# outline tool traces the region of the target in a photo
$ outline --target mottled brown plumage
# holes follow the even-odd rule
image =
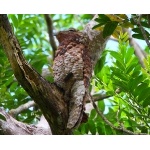
[[[67,126],[68,130],[69,129],[75,128],[81,121],[83,113],[84,105],[86,100],[89,96],[89,83],[91,76],[92,71],[91,58],[89,53],[88,44],[88,38],[81,32],[71,29],[72,30],[64,31],[60,31],[56,36],[59,42],[59,46],[56,52],[56,56],[55,56],[53,68],[54,78],[55,83],[65,91],[65,99],[68,104],[68,110],[69,116]]]

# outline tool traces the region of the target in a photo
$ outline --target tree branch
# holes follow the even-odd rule
[[[105,48],[107,42],[109,38],[109,36],[105,38],[103,38],[103,32],[97,31],[98,30],[93,30],[93,28],[96,24],[97,26],[97,22],[95,22],[95,20],[98,16],[99,15],[95,15],[91,21],[86,25],[83,32],[85,32],[89,39],[90,39],[89,44],[89,46],[91,54],[92,62],[93,69],[95,68],[93,67],[97,64],[96,63],[100,57],[100,56],[102,52]]]
[[[93,104],[93,106],[98,114],[103,120],[106,124],[107,124],[112,128],[121,132],[128,133],[126,134],[133,135],[144,135],[144,133],[135,133],[128,130],[124,128],[120,128],[113,125],[103,114],[99,109],[92,98],[90,99],[92,104]]]
[[[110,97],[113,97],[111,95],[101,94],[94,94],[96,95],[92,95],[92,98],[94,102],[99,101],[101,101]],[[89,100],[85,103],[90,103],[92,101]]]
[[[53,23],[51,17],[47,14],[44,15],[46,22],[49,36],[49,40],[53,50],[53,59],[54,59],[56,48],[57,50],[57,46],[54,39],[53,32]]]
[[[134,48],[135,54],[139,60],[139,62],[143,68],[145,67],[144,64],[143,60],[146,58],[146,54],[142,49],[140,46],[132,36],[131,31],[129,29],[125,29],[124,27],[123,31],[128,33],[129,37],[129,42],[130,46],[132,46]]]
[[[3,116],[3,119],[0,119],[0,127],[1,133],[3,133],[5,135],[41,135],[39,134],[44,135],[50,135],[51,133],[49,129],[45,128],[44,128],[40,126],[39,127],[34,125],[28,125],[24,123],[20,122],[16,120],[7,113],[1,108],[0,109],[0,116]]]
[[[21,105],[17,108],[15,109],[11,109],[9,112],[11,116],[15,117],[20,113],[23,111],[24,111],[29,108],[36,105],[37,104],[33,101],[30,101],[26,103]]]
[[[140,29],[147,44],[150,49],[150,43],[148,39],[145,31],[142,25],[141,26],[141,21],[142,15],[143,14],[139,15],[139,17],[137,21],[136,21],[134,17],[133,18],[134,21]]]

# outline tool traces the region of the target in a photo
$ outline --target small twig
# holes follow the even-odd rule
[[[112,97],[111,95],[101,94],[94,94],[96,95],[92,95],[92,100],[93,98],[94,102],[99,101],[101,101],[107,98]],[[90,103],[90,99],[89,101],[88,99],[86,103]]]
[[[102,101],[102,100],[115,96],[113,95],[107,95],[106,93],[104,94],[94,94],[92,95],[92,99],[94,102],[98,101]],[[118,94],[121,92],[119,88],[117,89],[116,89],[115,93]],[[92,100],[87,100],[87,102],[85,103],[90,103],[91,101]]]
[[[133,135],[146,135],[143,133],[135,133],[124,128],[120,128],[113,125],[103,114],[99,109],[92,98],[90,99],[92,104],[93,104],[93,106],[98,114],[103,120],[105,123],[106,123],[112,128],[121,132],[128,133],[126,134]]]
[[[21,104],[18,108],[14,109],[11,109],[9,112],[10,115],[14,117],[16,116],[23,111],[31,107],[36,105],[36,103],[34,101],[30,101],[26,103],[22,105]]]
[[[143,14],[139,15],[139,17],[137,21],[136,21],[134,17],[133,19],[134,21],[140,29],[147,44],[150,49],[150,43],[148,39],[145,31],[142,25],[141,26],[141,21],[142,15]]]
[[[53,50],[53,57],[54,59],[56,48],[57,50],[57,46],[54,39],[53,32],[53,23],[51,17],[47,14],[44,15],[46,22],[49,36],[49,40]]]

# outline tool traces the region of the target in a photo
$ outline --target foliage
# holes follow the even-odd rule
[[[137,20],[139,16],[135,15],[128,16],[124,14],[113,15],[107,14],[108,15],[100,14],[95,20],[98,24],[93,28],[102,31],[104,37],[111,35],[119,40],[118,50],[105,50],[102,54],[100,59],[97,63],[94,70],[94,75],[91,82],[91,86],[96,94],[102,94],[104,93],[110,97],[97,102],[98,108],[102,111],[104,115],[114,126],[123,127],[135,133],[145,133],[149,134],[150,114],[150,78],[149,74],[150,70],[150,58],[149,54],[144,61],[145,67],[144,70],[139,63],[138,59],[134,54],[133,48],[129,46],[127,33],[123,34],[122,32],[122,27],[131,28],[134,33],[133,37],[145,40],[141,31],[136,23],[134,22],[133,17]],[[23,15],[8,15],[10,21],[12,25],[14,32],[18,39],[23,51],[25,58],[41,75],[43,69],[47,67],[51,73],[53,51],[49,43],[47,28],[43,15]],[[0,107],[4,107],[6,111],[17,108],[21,105],[26,103],[32,100],[16,80],[14,76],[10,65],[1,47],[0,48]],[[95,109],[93,109],[88,113],[89,117],[87,122],[81,124],[77,130],[75,130],[74,134],[96,134],[103,135],[126,134],[126,133],[115,130],[104,121],[97,113]],[[53,19],[54,32],[72,27],[82,30],[85,24],[91,20],[93,16],[89,14],[79,15],[67,14],[69,15],[60,15],[51,15],[52,21]],[[31,124],[36,124],[41,113],[38,107],[32,107],[21,113],[17,116],[17,120]],[[149,38],[149,15],[143,15],[141,19],[141,24],[146,32],[147,37]],[[150,52],[149,48],[146,48],[146,53]],[[110,59],[112,63],[110,64],[106,62]],[[3,116],[0,116],[1,119],[4,120]],[[52,77],[47,80],[51,81]]]
[[[149,117],[150,115],[150,109],[149,107],[150,103],[149,98],[150,100],[150,79],[149,75],[150,63],[150,57],[145,61],[146,69],[141,68],[137,58],[134,54],[134,50],[129,45],[127,40],[128,38],[127,33],[123,34],[121,32],[119,39],[119,47],[117,51],[107,50],[107,51],[111,56],[113,61],[112,66],[105,65],[103,68],[99,67],[95,67],[95,79],[100,85],[95,84],[95,86],[101,90],[105,91],[111,97],[106,100],[98,102],[98,106],[100,110],[104,113],[105,117],[114,125],[118,127],[122,127],[134,132],[135,133],[149,133],[150,121]],[[96,134],[124,134],[126,133],[119,132],[111,128],[108,124],[104,122],[96,112],[94,108],[89,115],[89,119],[87,123],[81,125],[79,129],[74,133],[79,134],[89,134],[87,133]],[[101,59],[104,61],[99,61],[100,65],[105,64],[105,60],[103,57],[107,57],[105,56],[106,50]],[[106,112],[104,111],[104,107],[107,107],[107,104],[109,104],[108,111]]]
[[[144,27],[143,29],[145,32],[148,39],[150,39],[150,34],[148,30],[150,25],[150,16],[149,14],[141,15],[143,16],[135,15],[131,15],[131,17],[129,17],[125,14],[100,14],[97,16],[99,17],[94,20],[98,23],[95,27],[94,25],[94,29],[98,30],[103,31],[103,37],[106,38],[106,37],[111,35],[116,38],[118,39],[119,37],[120,31],[122,31],[122,28],[131,28],[134,33],[132,36],[135,38],[145,40],[142,32],[140,28],[139,29],[139,25],[140,23],[142,27]]]

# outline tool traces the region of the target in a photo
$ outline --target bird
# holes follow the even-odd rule
[[[56,34],[55,35],[59,43],[59,45],[56,51],[54,60],[53,65],[53,69],[54,81],[56,85],[63,89],[64,93],[65,102],[67,103],[68,109],[68,121],[66,127],[68,129],[73,129],[77,127],[78,127],[81,122],[83,115],[85,107],[85,104],[90,95],[89,93],[90,79],[92,75],[92,67],[91,58],[89,50],[89,40],[85,33],[72,28],[69,29],[64,31],[60,31]]]

